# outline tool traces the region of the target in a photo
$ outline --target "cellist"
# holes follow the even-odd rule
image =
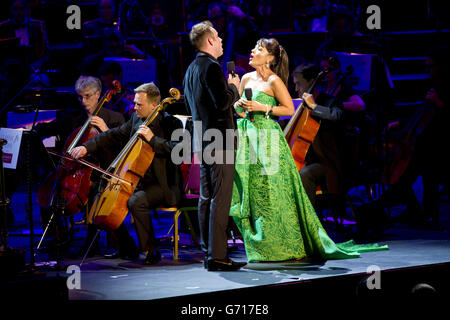
[[[293,77],[296,89],[299,95],[312,110],[311,114],[313,118],[320,121],[320,127],[314,139],[307,152],[305,160],[306,164],[300,171],[301,180],[311,202],[316,210],[316,186],[326,186],[327,193],[331,195],[330,199],[334,202],[332,207],[341,210],[345,209],[345,203],[342,199],[343,189],[341,156],[339,149],[337,136],[341,133],[339,123],[343,118],[344,114],[341,106],[337,104],[335,98],[322,92],[316,87],[311,94],[304,93],[311,85],[320,71],[312,64],[304,64],[299,66],[294,70]]]
[[[136,132],[150,145],[155,153],[155,157],[145,175],[140,181],[134,193],[129,199],[127,203],[128,208],[135,220],[136,230],[141,251],[146,253],[144,264],[157,264],[162,258],[157,246],[150,213],[154,209],[161,205],[170,206],[176,205],[184,196],[181,169],[172,162],[170,156],[172,148],[178,143],[170,140],[173,130],[182,129],[182,124],[180,120],[166,113],[159,113],[151,123],[149,127],[142,125],[143,122],[159,104],[161,99],[159,90],[153,82],[143,84],[135,89],[134,108],[136,112],[132,115],[131,119],[121,126],[110,130],[97,136],[83,145],[72,150],[71,155],[75,158],[83,157],[101,148],[107,148],[117,145],[124,146]],[[119,240],[120,250],[115,256],[132,260],[138,259],[139,252],[133,249],[132,239],[129,235],[123,222],[120,227],[114,231]]]
[[[412,225],[440,230],[439,219],[439,184],[444,183],[448,184],[449,176],[448,164],[449,160],[446,143],[450,140],[448,125],[450,117],[450,98],[449,94],[450,82],[450,62],[449,57],[450,51],[449,47],[436,47],[429,50],[425,61],[430,80],[428,91],[424,92],[424,103],[410,121],[418,124],[410,130],[414,137],[408,140],[415,142],[410,151],[409,158],[408,165],[400,178],[392,187],[393,194],[406,206],[405,211],[398,218],[399,222],[405,222]],[[423,203],[419,202],[413,189],[414,184],[420,174],[422,176],[423,188]],[[403,144],[409,141],[399,142]]]
[[[102,89],[102,85],[100,79],[89,76],[80,76],[75,83],[75,90],[83,109],[66,109],[60,114],[58,113],[56,119],[50,122],[38,124],[35,129],[41,137],[57,136],[56,147],[57,151],[61,152],[65,142],[74,131],[85,123],[89,117],[95,110],[99,102]],[[96,127],[99,132],[104,132],[112,128],[119,126],[125,122],[123,115],[114,111],[103,108],[99,111],[98,116],[91,117],[91,125]],[[106,149],[96,153],[95,157],[99,162],[100,167],[105,168],[113,161],[115,154],[120,150]],[[88,235],[84,247],[90,243],[89,239],[95,234],[95,230],[88,226]],[[98,175],[90,175],[94,183],[91,187],[91,190],[97,190]],[[45,209],[41,207],[41,219],[44,226],[47,222],[48,218],[45,213]],[[92,201],[88,201],[89,207]],[[83,248],[82,252],[86,251]]]

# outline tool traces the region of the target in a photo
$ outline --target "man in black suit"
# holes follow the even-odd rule
[[[13,0],[11,7],[11,18],[7,20],[0,22],[0,38],[18,38],[19,46],[18,48],[10,48],[8,53],[0,53],[8,55],[8,58],[20,59],[26,65],[34,63],[41,65],[44,61],[48,53],[48,42],[45,23],[44,21],[29,18],[29,8],[27,0]]]
[[[199,52],[195,60],[190,64],[185,75],[184,82],[185,100],[191,111],[194,124],[194,152],[201,152],[208,148],[208,142],[201,140],[207,129],[214,129],[219,130],[223,138],[222,142],[225,149],[212,151],[211,156],[216,159],[205,159],[200,166],[200,183],[199,218],[202,250],[205,254],[204,265],[208,270],[237,270],[246,264],[227,259],[227,236],[226,232],[232,195],[234,172],[234,161],[228,164],[225,160],[226,149],[233,153],[234,145],[226,146],[226,129],[235,129],[233,118],[233,103],[239,99],[238,89],[240,82],[239,78],[230,76],[227,83],[217,59],[223,53],[222,40],[208,20],[194,25],[190,33],[190,41]]]
[[[121,126],[110,130],[97,136],[83,145],[72,150],[71,155],[75,158],[80,158],[101,148],[107,148],[117,145],[124,146],[136,132],[150,145],[155,153],[152,163],[133,194],[129,199],[127,205],[135,220],[137,234],[141,250],[146,252],[145,264],[157,264],[161,259],[161,255],[157,247],[150,212],[160,205],[169,206],[177,205],[184,195],[181,171],[170,159],[171,151],[178,142],[170,141],[172,132],[177,129],[182,129],[182,124],[180,120],[166,113],[159,113],[148,127],[141,123],[150,115],[160,102],[160,91],[153,83],[146,83],[135,89],[135,108],[136,112],[132,115],[131,119]],[[123,223],[115,232],[119,240],[119,256],[133,260],[139,256],[134,247],[131,239]]]

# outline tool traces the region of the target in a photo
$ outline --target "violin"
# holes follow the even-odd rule
[[[43,207],[48,207],[52,206],[55,195],[58,193],[64,205],[63,215],[68,216],[72,216],[78,213],[87,203],[90,190],[92,184],[91,179],[92,167],[83,165],[79,162],[69,161],[63,157],[55,171],[49,174],[38,188],[37,197],[38,203]],[[113,95],[121,91],[121,83],[117,80],[113,82],[114,88],[107,91],[98,103],[96,108],[82,126],[76,129],[72,133],[67,139],[64,146],[64,153],[68,154],[75,147],[91,139],[99,134],[99,130],[90,124],[92,117],[97,115],[105,103],[110,101]]]
[[[151,146],[139,135],[135,133],[121,151],[116,158],[111,164],[107,170],[115,176],[131,182],[130,184],[124,183],[114,177],[108,178],[102,177],[107,180],[107,184],[97,196],[91,208],[88,218],[88,222],[96,225],[100,228],[112,231],[119,227],[128,213],[127,202],[133,193],[140,179],[143,177],[150,166],[154,157],[154,152]],[[159,113],[165,109],[168,105],[180,99],[181,95],[178,89],[172,88],[169,92],[171,97],[165,98],[152,112],[142,124],[148,127]]]
[[[284,130],[283,133],[291,150],[298,172],[305,166],[306,155],[320,127],[320,122],[312,118],[311,115],[312,110],[303,101],[289,121]],[[316,86],[329,71],[327,69],[320,72],[306,93],[312,93]]]

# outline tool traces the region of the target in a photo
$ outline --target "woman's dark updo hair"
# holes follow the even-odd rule
[[[267,50],[269,54],[275,56],[270,65],[270,69],[278,75],[287,86],[289,75],[289,62],[287,54],[283,47],[281,46],[275,38],[265,39],[267,38],[263,38],[257,41],[257,45],[263,46]]]

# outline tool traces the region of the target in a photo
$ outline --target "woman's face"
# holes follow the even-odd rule
[[[255,48],[251,50],[251,52],[249,60],[249,65],[253,67],[255,67],[263,65],[268,61],[269,61],[269,65],[272,60],[273,60],[273,56],[269,54],[269,53],[265,47],[261,44],[256,44]]]

